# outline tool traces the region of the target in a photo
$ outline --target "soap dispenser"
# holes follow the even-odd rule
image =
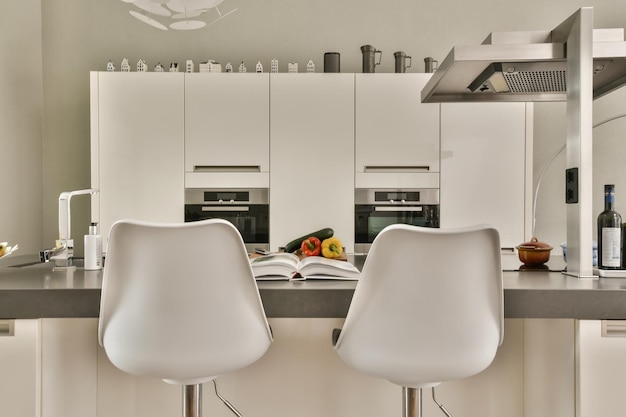
[[[98,270],[102,269],[102,248],[101,237],[98,231],[98,223],[92,222],[89,227],[89,234],[84,236],[84,270]]]

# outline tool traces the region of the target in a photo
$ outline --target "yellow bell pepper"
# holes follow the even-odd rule
[[[331,237],[322,241],[321,250],[323,257],[330,258],[337,258],[342,255],[343,251],[342,243],[339,239],[335,237]]]

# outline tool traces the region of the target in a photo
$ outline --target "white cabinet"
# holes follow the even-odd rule
[[[441,105],[441,158],[440,227],[456,227],[482,223],[491,224],[499,230],[502,248],[512,248],[525,241],[525,232],[529,227],[527,216],[530,192],[526,188],[531,182],[532,169],[527,166],[531,163],[530,151],[531,141],[526,139],[532,134],[531,109],[532,104],[522,103],[446,103]]]
[[[577,412],[576,417],[589,417],[619,415],[623,415],[626,408],[626,398],[623,393],[626,382],[626,321],[620,320],[601,321],[597,320],[579,320],[577,329],[578,349],[577,360]]]
[[[356,74],[355,89],[355,167],[356,173],[355,182],[356,188],[439,188],[439,104],[429,104],[421,103],[421,90],[432,74],[416,74]]]
[[[13,417],[30,417],[38,415],[40,403],[39,398],[40,364],[39,333],[40,335],[39,320],[0,320],[0,414]]]
[[[269,73],[223,73],[215,74],[193,73],[185,75],[185,175],[187,188],[212,187],[258,187],[267,188],[269,180]]]
[[[175,222],[184,221],[184,73],[145,73],[91,72],[91,132],[92,160],[92,187],[99,189],[99,204],[91,204],[94,209],[93,218],[100,221],[102,235],[106,238],[113,222],[122,218],[133,218],[150,221]]]
[[[354,76],[350,74],[270,74],[270,249],[274,250],[300,235],[326,227],[333,228],[337,237],[341,239],[348,252],[354,252]]]

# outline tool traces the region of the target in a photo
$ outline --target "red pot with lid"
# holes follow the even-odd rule
[[[516,247],[520,261],[528,265],[540,265],[546,263],[550,257],[550,253],[553,248],[548,244],[544,242],[540,242],[535,236],[528,242],[522,243]]]

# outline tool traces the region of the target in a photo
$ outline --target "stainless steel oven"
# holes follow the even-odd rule
[[[240,231],[247,249],[250,253],[256,249],[269,250],[269,189],[185,189],[185,221],[189,222],[215,218],[220,218],[230,221]]]
[[[374,239],[382,229],[389,225],[399,223],[427,227],[439,227],[439,189],[355,189],[355,253],[367,253]]]

